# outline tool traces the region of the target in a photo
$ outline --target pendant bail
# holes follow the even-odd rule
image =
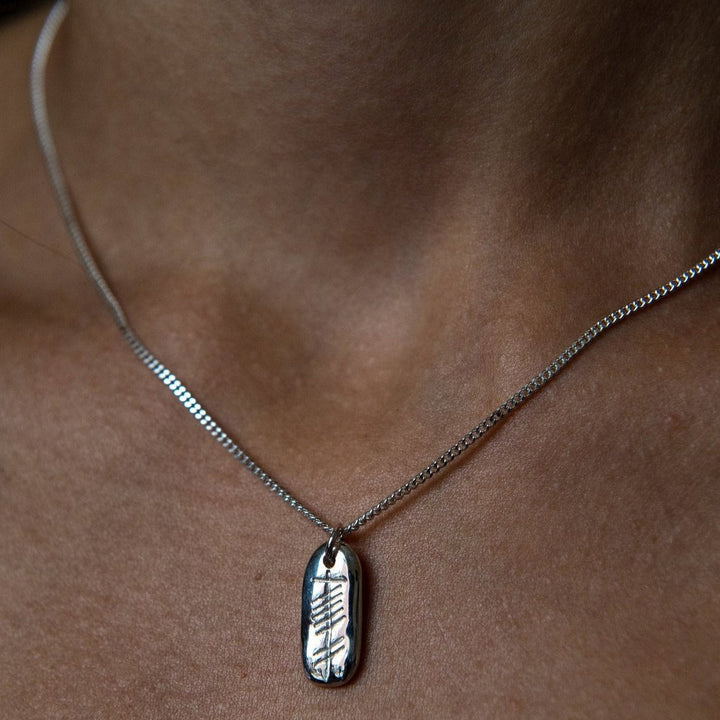
[[[326,567],[331,567],[334,565],[336,556],[343,536],[343,527],[336,527],[332,532],[326,546],[325,553],[323,559],[323,561]]]

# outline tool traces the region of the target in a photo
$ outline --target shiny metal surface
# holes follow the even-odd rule
[[[59,0],[51,9],[37,42],[32,63],[30,84],[33,115],[40,144],[48,171],[66,226],[87,273],[108,306],[121,333],[138,359],[161,381],[197,422],[241,464],[290,507],[331,536],[335,527],[304,505],[252,459],[211,416],[182,381],[149,350],[130,326],[120,303],[95,261],[75,211],[57,153],[48,116],[45,87],[46,64],[55,36],[68,10],[65,0]],[[592,325],[550,363],[478,424],[463,435],[443,453],[388,495],[342,528],[343,535],[353,532],[409,494],[441,471],[550,381],[579,353],[601,334],[617,323],[662,300],[711,268],[720,265],[720,248],[715,250],[678,276],[610,313]]]
[[[301,636],[303,663],[306,674],[311,680],[324,685],[341,685],[351,678],[358,666],[361,643],[362,621],[362,575],[360,563],[354,552],[347,544],[340,542],[333,563],[329,568],[326,559],[327,544],[321,545],[312,555],[305,572],[302,594]]]
[[[324,557],[324,562],[327,567],[331,567],[333,564],[342,540],[343,534],[343,529],[339,527],[334,529],[326,544],[326,551]]]

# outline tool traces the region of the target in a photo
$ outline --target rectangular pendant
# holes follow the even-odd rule
[[[313,554],[307,566],[303,582],[301,632],[303,663],[306,674],[313,681],[327,686],[340,685],[348,681],[356,670],[359,660],[361,637],[362,609],[362,574],[359,559],[352,549],[344,543],[340,542],[333,565],[329,567],[325,564],[326,544],[321,545]]]

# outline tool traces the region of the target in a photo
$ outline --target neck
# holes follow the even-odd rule
[[[640,8],[629,2],[534,4],[456,3],[438,9],[437,3],[313,4],[205,3],[200,14],[190,2],[103,4],[75,0],[59,43],[50,83],[60,147],[84,219],[124,300],[139,292],[166,294],[190,282],[243,306],[276,304],[326,328],[327,307],[346,306],[364,318],[372,308],[408,317],[408,303],[432,303],[438,314],[455,307],[463,314],[475,298],[458,302],[461,288],[481,287],[524,308],[538,303],[538,291],[558,301],[597,294],[597,311],[711,249],[710,224],[717,215],[718,151],[713,145],[720,114],[718,66],[717,48],[714,9]],[[446,277],[456,277],[458,294],[447,298]],[[598,268],[607,262],[614,271],[598,279]]]
[[[339,415],[363,454],[369,442],[382,449],[393,423],[409,427],[417,418],[418,453],[434,438],[476,421],[477,407],[491,407],[595,318],[705,254],[719,243],[713,223],[718,214],[720,87],[717,51],[717,25],[711,0],[706,11],[637,7],[628,3],[480,4],[388,3],[268,6],[241,2],[196,4],[143,2],[102,4],[76,0],[50,63],[50,106],[59,147],[85,225],[135,326],[163,357],[180,358],[178,371],[204,388],[232,388],[249,448],[277,435],[277,414],[287,419],[298,443],[335,442]],[[508,358],[525,358],[517,368]]]
[[[630,241],[641,252],[698,232],[716,211],[716,152],[709,144],[718,126],[718,51],[697,52],[713,46],[713,2],[706,2],[707,11],[638,7],[633,3],[567,2],[506,4],[468,2],[439,7],[437,3],[301,3],[225,2],[160,4],[148,1],[104,4],[75,0],[63,41],[65,60],[52,82],[64,129],[82,130],[82,148],[62,143],[86,197],[108,195],[103,217],[112,218],[129,206],[152,244],[183,226],[195,238],[201,232],[207,255],[242,258],[256,242],[275,247],[280,255],[300,241],[307,252],[337,247],[354,258],[455,240],[507,249],[515,236],[526,253],[529,239],[561,244],[560,236],[592,235],[610,244]]]

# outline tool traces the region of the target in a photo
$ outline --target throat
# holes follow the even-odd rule
[[[692,43],[715,27],[698,13],[597,6],[591,2],[505,8],[465,2],[439,10],[433,3],[323,6],[304,14],[294,5],[215,4],[199,18],[182,1],[171,8],[148,2],[108,8],[77,0],[58,43],[49,82],[59,149],[90,240],[140,335],[159,338],[189,372],[237,388],[238,396],[287,409],[297,398],[322,397],[355,409],[378,406],[385,417],[432,407],[439,427],[468,375],[474,392],[485,392],[491,402],[522,376],[507,359],[532,352],[543,359],[568,340],[557,317],[568,317],[579,330],[609,307],[706,253],[703,218],[717,216],[718,156],[704,139],[720,119],[720,89],[711,52],[699,58]],[[635,93],[617,91],[618,73],[632,67]],[[328,405],[318,405],[317,417],[331,417]]]
[[[201,15],[187,2],[103,6],[75,0],[51,64],[50,105],[64,162],[86,224],[116,273],[133,275],[150,266],[192,271],[198,262],[231,267],[257,265],[266,250],[292,274],[306,255],[341,261],[363,275],[401,253],[412,266],[416,246],[444,244],[449,254],[459,245],[492,248],[495,258],[543,241],[551,253],[574,239],[668,249],[680,238],[711,230],[708,219],[717,214],[718,156],[707,142],[720,122],[720,87],[717,52],[695,53],[696,46],[717,47],[713,7],[684,12],[675,9],[555,2],[548,7],[458,3],[449,8],[431,3],[317,4],[310,13],[292,3],[210,3]]]

